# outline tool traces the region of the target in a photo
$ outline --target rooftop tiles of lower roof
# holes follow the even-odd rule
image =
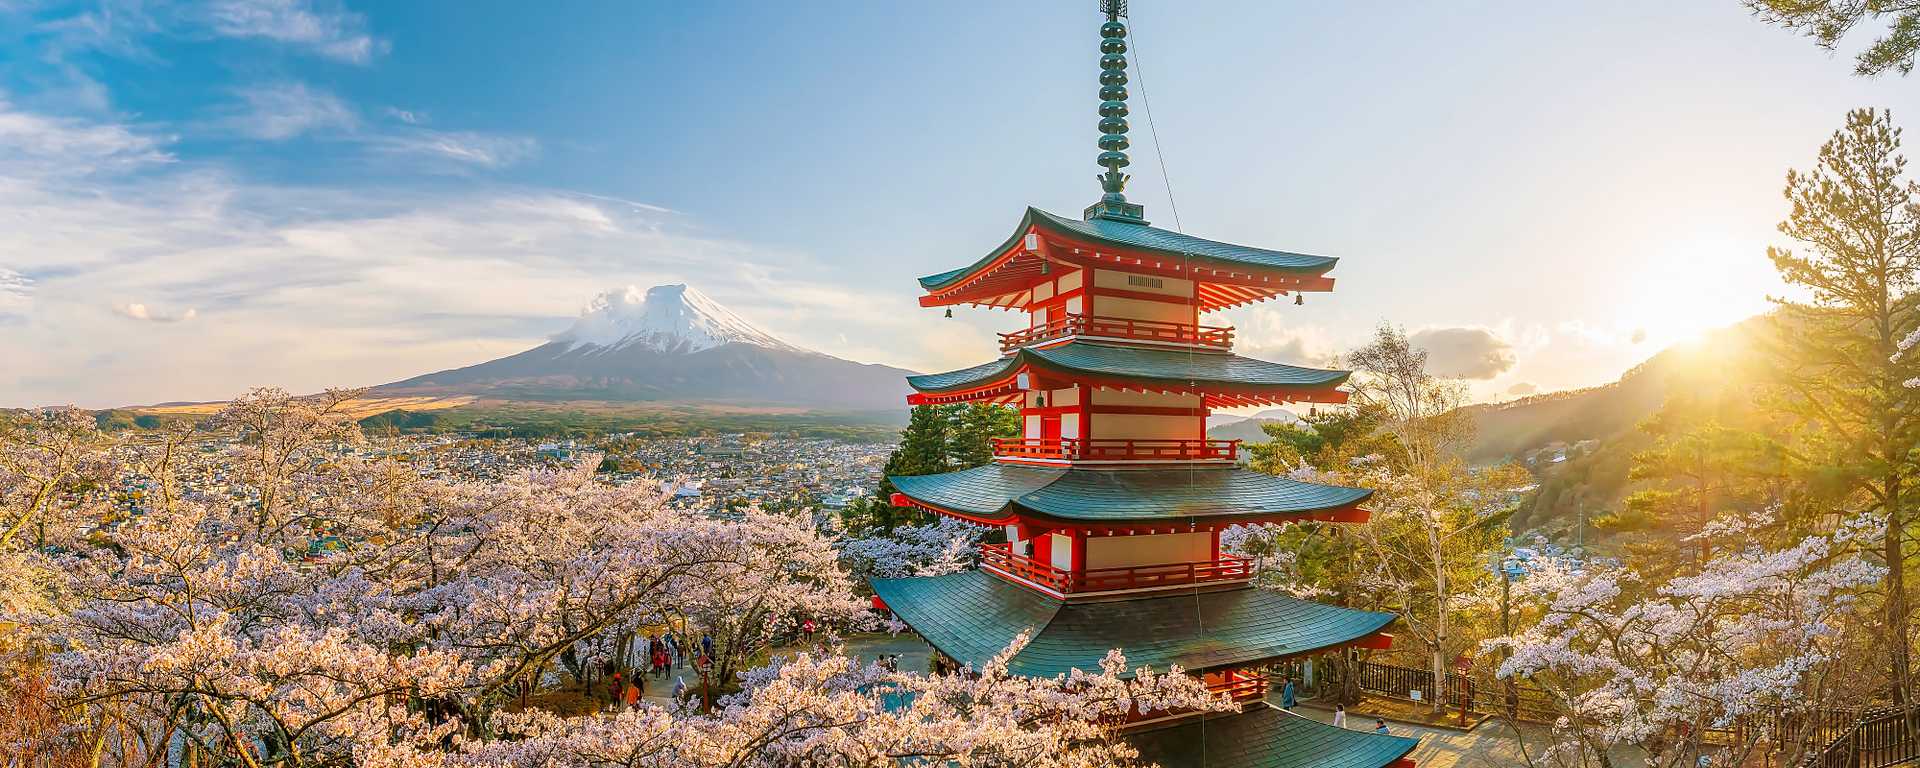
[[[1031,368],[1068,376],[1132,382],[1159,382],[1186,389],[1243,392],[1272,395],[1326,391],[1347,381],[1350,371],[1308,368],[1264,361],[1223,352],[1133,346],[1083,341],[1075,341],[1055,346],[1022,348],[1008,356],[982,365],[942,373],[908,376],[908,384],[923,395],[970,390],[1013,377],[1022,369]]]
[[[1241,713],[1221,713],[1186,719],[1128,734],[1125,739],[1139,751],[1141,763],[1156,763],[1164,768],[1384,768],[1407,756],[1418,744],[1418,739],[1337,728],[1257,702],[1246,706]]]
[[[1380,632],[1393,621],[1393,614],[1339,608],[1245,586],[1210,590],[1201,589],[1088,602],[1060,601],[976,570],[942,576],[872,581],[873,589],[889,609],[943,654],[977,669],[1003,651],[1020,632],[1032,630],[1031,639],[1007,664],[1011,674],[1048,678],[1076,668],[1094,672],[1110,649],[1119,648],[1126,656],[1130,670],[1144,666],[1163,671],[1173,664],[1192,671],[1242,667],[1343,645]]]
[[[1037,467],[996,463],[956,472],[918,476],[889,476],[888,481],[912,500],[984,522],[1007,522],[1017,517],[1040,518],[1070,524],[1227,522],[1309,514],[1351,508],[1373,495],[1371,490],[1310,483],[1234,467],[1194,465],[1120,469]]]

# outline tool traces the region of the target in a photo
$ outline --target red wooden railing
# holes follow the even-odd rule
[[[1135,460],[1142,461],[1193,460],[1235,460],[1239,440],[1191,440],[1162,439],[1158,440],[1048,438],[997,438],[993,440],[995,455],[1018,458],[1070,460]]]
[[[1214,675],[1208,675],[1207,686],[1210,693],[1227,695],[1235,701],[1242,702],[1260,699],[1265,696],[1268,686],[1268,678],[1260,672],[1241,670],[1229,670],[1219,673],[1219,679],[1212,679]]]
[[[1182,323],[1073,314],[1024,330],[999,334],[1003,353],[1031,344],[1072,336],[1088,336],[1162,342],[1225,349],[1232,347],[1233,329],[1229,327],[1207,326]]]
[[[980,547],[983,564],[1012,576],[1045,586],[1062,593],[1117,590],[1211,582],[1245,580],[1252,577],[1252,566],[1249,561],[1224,555],[1215,560],[1194,562],[1088,569],[1078,572],[1069,571],[1012,552],[1009,544],[982,543]]]

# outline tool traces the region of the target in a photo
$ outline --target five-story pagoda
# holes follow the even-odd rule
[[[1095,667],[1109,649],[1121,648],[1133,665],[1180,666],[1245,704],[1237,714],[1150,713],[1128,726],[1127,737],[1147,758],[1166,766],[1330,766],[1364,768],[1405,765],[1415,740],[1335,728],[1271,707],[1262,668],[1288,659],[1351,647],[1386,647],[1391,615],[1318,604],[1251,587],[1250,564],[1221,552],[1220,532],[1228,526],[1304,520],[1362,522],[1368,490],[1312,484],[1241,469],[1235,442],[1206,439],[1206,419],[1211,408],[1305,402],[1341,403],[1348,372],[1270,363],[1233,354],[1233,329],[1200,324],[1201,313],[1332,287],[1333,258],[1231,245],[1150,226],[1140,205],[1127,202],[1127,39],[1124,0],[1102,0],[1099,164],[1104,195],[1076,221],[1029,207],[1010,238],[971,265],[921,279],[923,306],[980,305],[1027,312],[1028,328],[1002,335],[1001,358],[972,368],[911,378],[910,404],[985,402],[1015,405],[1023,416],[1024,436],[997,442],[994,464],[940,475],[891,477],[895,503],[1004,529],[1008,543],[983,545],[981,569],[946,576],[874,581],[877,597],[945,657],[962,664],[980,666],[1025,630],[1032,639],[1009,663],[1011,673],[1045,677]]]

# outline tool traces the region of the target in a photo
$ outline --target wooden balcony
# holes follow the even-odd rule
[[[1203,678],[1209,692],[1219,695],[1226,695],[1238,703],[1263,699],[1268,689],[1269,681],[1266,675],[1257,671],[1243,670],[1226,670],[1218,673],[1207,673]]]
[[[993,440],[995,457],[1072,461],[1182,461],[1205,460],[1232,461],[1237,458],[1238,440],[1172,440],[997,438]]]
[[[1249,561],[1224,555],[1219,559],[1210,561],[1089,569],[1079,572],[1068,571],[1012,552],[1010,544],[980,544],[982,562],[988,569],[1042,586],[1061,594],[1123,590],[1217,582],[1244,581],[1252,578],[1252,566]]]
[[[1063,318],[1024,330],[1000,334],[1002,353],[1008,353],[1021,347],[1067,337],[1080,336],[1119,339],[1203,347],[1225,350],[1231,348],[1234,330],[1229,327],[1207,326],[1169,322],[1070,314]]]

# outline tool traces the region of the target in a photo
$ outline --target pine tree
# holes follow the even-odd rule
[[[891,504],[891,497],[897,490],[887,478],[893,476],[912,476],[934,474],[949,471],[952,467],[948,457],[951,417],[944,407],[921,405],[912,409],[908,426],[903,430],[900,445],[889,455],[873,500],[857,500],[842,513],[842,521],[849,530],[862,534],[889,531],[900,525],[929,522],[929,515],[912,507],[898,507]]]
[[[993,461],[993,440],[997,438],[1012,437],[1020,433],[1020,413],[1008,407],[988,404],[964,404],[950,407],[951,425],[948,448],[948,460],[957,469],[982,466]]]
[[[1794,459],[1817,469],[1823,482],[1842,481],[1848,486],[1853,509],[1886,517],[1880,552],[1886,566],[1883,640],[1897,697],[1904,704],[1912,691],[1905,541],[1914,522],[1916,464],[1912,449],[1920,438],[1920,391],[1903,385],[1920,374],[1920,356],[1900,356],[1898,343],[1916,328],[1914,283],[1920,267],[1920,189],[1904,178],[1905,158],[1900,155],[1900,134],[1887,112],[1862,109],[1848,113],[1845,126],[1821,147],[1817,167],[1807,172],[1789,171],[1784,194],[1792,209],[1779,231],[1806,246],[1800,251],[1769,247],[1768,254],[1784,281],[1808,290],[1811,302],[1780,301],[1783,332],[1772,353],[1778,408],[1817,427],[1794,446]]]

